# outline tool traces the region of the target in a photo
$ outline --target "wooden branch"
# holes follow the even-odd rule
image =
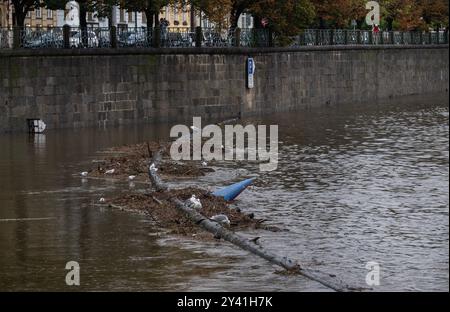
[[[212,221],[195,210],[189,207],[182,201],[175,197],[171,197],[170,200],[178,210],[186,215],[191,221],[205,230],[237,246],[290,271],[295,272],[319,283],[333,290],[342,292],[358,289],[352,288],[337,278],[336,276],[313,270],[301,267],[298,263],[286,257],[282,257],[267,250],[244,237],[228,230],[216,222]],[[161,152],[156,152],[150,165],[148,170],[150,179],[156,190],[166,190],[169,188],[162,182],[155,170],[150,170],[151,164],[158,165],[161,160]]]

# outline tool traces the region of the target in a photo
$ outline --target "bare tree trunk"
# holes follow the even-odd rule
[[[195,32],[196,24],[196,11],[194,6],[191,0],[190,11],[190,20],[191,32]]]
[[[87,4],[84,0],[83,2],[79,1],[79,9],[80,7],[79,15],[80,35],[80,37],[83,47],[88,47],[88,40],[87,21]]]

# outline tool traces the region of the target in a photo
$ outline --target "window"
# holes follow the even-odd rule
[[[32,14],[32,12],[30,11],[28,11],[26,16],[27,18],[31,18]]]
[[[128,12],[128,22],[133,22],[133,12]]]
[[[93,13],[92,12],[88,12],[87,15],[87,20],[92,22],[93,20],[94,22]]]
[[[147,17],[145,13],[141,13],[142,15],[142,23],[146,24],[147,22]]]
[[[187,21],[187,11],[186,7],[183,7],[182,12],[182,19],[183,23]]]
[[[39,7],[40,8],[36,8],[35,11],[35,15],[37,19],[38,19],[42,18],[41,8]]]
[[[47,9],[47,19],[52,19],[53,17],[53,11],[49,9]]]

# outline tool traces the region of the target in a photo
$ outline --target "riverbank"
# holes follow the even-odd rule
[[[50,129],[65,128],[97,127],[141,123],[186,122],[194,116],[202,116],[204,120],[223,120],[231,117],[259,115],[355,102],[370,105],[375,101],[415,94],[422,94],[448,91],[448,45],[398,46],[348,46],[258,49],[237,48],[225,49],[137,49],[10,51],[0,52],[0,132],[26,131],[26,118],[41,118]],[[246,63],[251,56],[255,63],[254,88],[247,88]]]

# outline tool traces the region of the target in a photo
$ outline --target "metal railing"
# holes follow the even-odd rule
[[[316,46],[339,45],[405,45],[412,44],[416,45],[437,44],[448,44],[448,32],[441,31],[439,32],[434,31],[430,32],[415,32],[387,31],[373,32],[369,30],[333,30],[307,29],[297,36],[293,37],[291,46]]]
[[[216,47],[269,47],[278,46],[279,38],[267,29],[237,29],[197,28],[193,32],[188,28],[148,28],[144,27],[134,28],[110,28],[90,27],[82,29],[77,27],[67,27],[37,28],[0,28],[0,49],[24,48],[28,49],[49,48],[66,48],[70,49],[91,48],[104,48],[153,47],[176,48],[199,47],[209,48]],[[290,38],[290,47],[310,46],[355,45],[407,45],[448,44],[449,40],[448,31],[414,32],[388,31],[373,32],[369,30],[317,29],[306,29],[296,36]]]

